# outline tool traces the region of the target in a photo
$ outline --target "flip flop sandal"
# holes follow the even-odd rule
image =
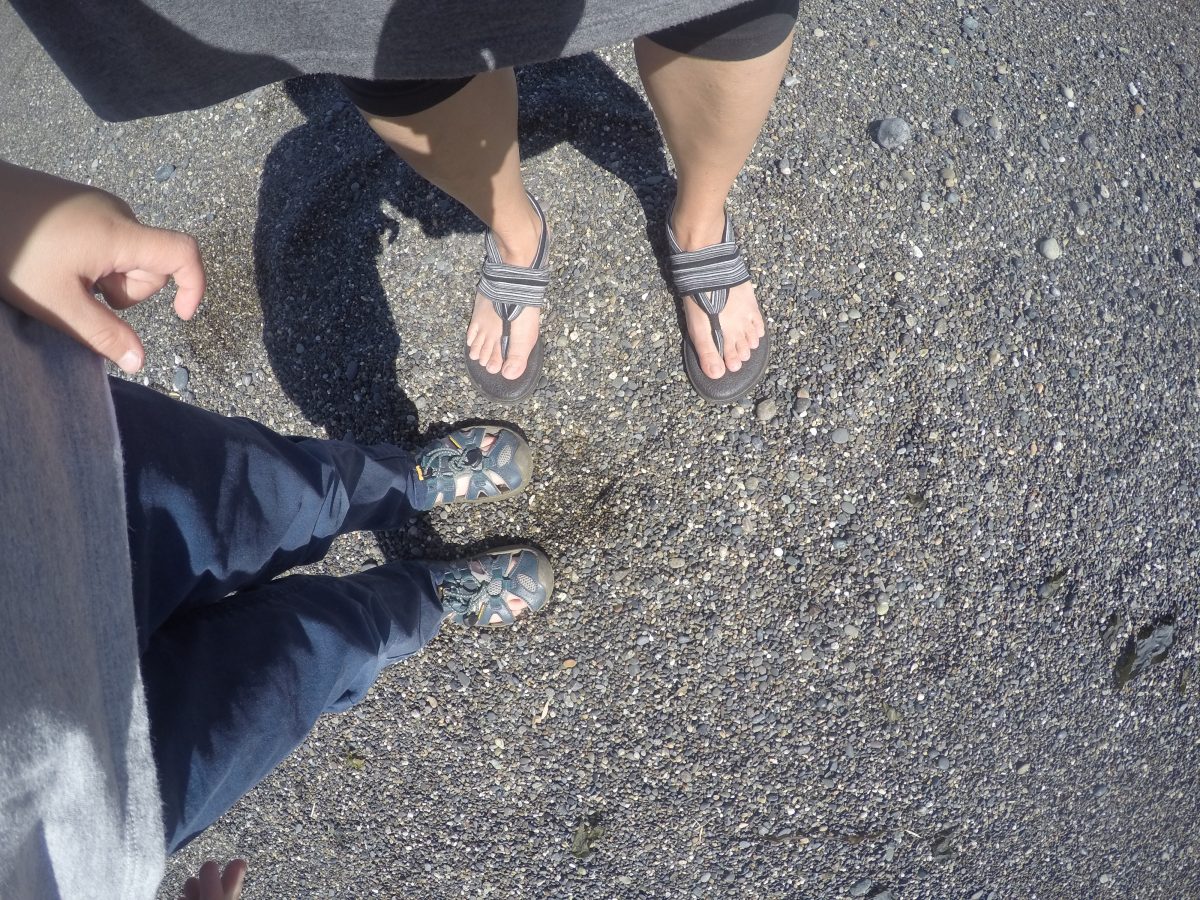
[[[495,310],[502,320],[501,357],[507,361],[511,324],[526,307],[543,307],[550,274],[546,267],[548,255],[548,229],[543,211],[535,198],[527,192],[530,201],[540,220],[541,236],[532,264],[528,267],[509,265],[503,262],[491,230],[485,234],[485,258],[477,290],[492,301]],[[540,333],[530,354],[526,368],[519,378],[510,380],[499,373],[489,373],[484,365],[470,358],[468,347],[465,352],[468,375],[482,394],[496,402],[510,404],[525,399],[535,391],[540,377],[544,359],[544,343]]]
[[[553,572],[549,559],[540,551],[530,546],[510,546],[491,551],[474,558],[447,563],[430,563],[430,573],[448,619],[458,624],[480,627],[498,627],[510,625],[527,614],[524,610],[514,611],[509,599],[515,597],[523,602],[529,613],[538,612],[548,602],[553,590]]]
[[[497,425],[482,425],[458,430],[423,447],[415,460],[415,478],[411,498],[414,508],[424,510],[453,503],[479,503],[511,497],[523,491],[530,480],[532,469],[532,454],[529,445],[521,435],[511,429]]]
[[[669,249],[669,269],[674,289],[684,301],[690,297],[708,316],[714,343],[718,353],[723,355],[724,337],[718,316],[727,304],[729,289],[750,280],[750,274],[736,242],[730,217],[726,213],[723,242],[693,251],[682,251],[670,224],[674,209],[673,204],[667,215],[666,227]],[[703,399],[714,404],[727,404],[737,401],[750,392],[763,378],[767,369],[770,353],[769,332],[765,333],[747,361],[735,372],[728,371],[718,379],[709,378],[701,368],[697,351],[687,330],[685,320],[682,343],[684,367],[692,386]]]

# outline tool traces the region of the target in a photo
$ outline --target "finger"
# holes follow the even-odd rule
[[[194,238],[183,233],[133,224],[134,231],[123,253],[115,262],[115,270],[123,272],[142,270],[174,278],[178,287],[173,307],[181,318],[190,319],[202,300],[205,287],[205,274],[198,246]]]
[[[221,879],[221,869],[218,862],[210,859],[201,866],[197,876],[199,883],[199,894],[200,900],[224,900],[224,892]]]
[[[183,900],[199,900],[200,896],[199,889],[199,880],[194,876],[188,878],[184,885],[183,892]]]
[[[139,270],[127,273],[114,273],[99,280],[97,286],[111,307],[118,309],[126,309],[141,302],[156,293],[164,287],[168,279],[166,275],[160,275]]]
[[[248,868],[247,861],[239,858],[233,860],[226,866],[221,878],[221,882],[225,893],[225,900],[239,900]]]

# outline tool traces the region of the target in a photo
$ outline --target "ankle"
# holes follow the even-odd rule
[[[723,207],[713,210],[691,211],[676,209],[672,216],[671,227],[680,248],[685,251],[698,250],[721,242],[724,236],[725,214]]]
[[[513,265],[530,265],[537,251],[541,236],[541,222],[537,213],[530,204],[526,203],[523,209],[499,222],[491,229],[502,258],[507,263]]]

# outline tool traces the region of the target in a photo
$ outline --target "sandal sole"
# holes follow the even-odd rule
[[[518,379],[510,380],[497,373],[493,375],[483,366],[469,357],[469,348],[464,349],[467,374],[478,391],[491,401],[503,405],[514,405],[526,399],[536,392],[542,373],[545,355],[543,338],[540,334],[530,355],[525,373]]]
[[[770,333],[768,328],[760,340],[759,347],[752,351],[750,359],[737,372],[729,373],[718,379],[712,379],[705,375],[699,364],[698,355],[689,335],[685,331],[682,342],[682,350],[684,369],[695,392],[708,403],[714,405],[730,405],[742,399],[753,391],[764,379],[770,365]]]

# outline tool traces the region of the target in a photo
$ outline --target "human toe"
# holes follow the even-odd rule
[[[500,342],[496,341],[490,344],[490,349],[482,359],[487,361],[483,364],[490,374],[496,374],[500,372],[503,365]]]
[[[506,379],[513,380],[517,379],[525,372],[528,361],[528,350],[521,351],[511,347],[508,356],[503,362],[500,372]]]
[[[706,376],[712,379],[717,379],[723,376],[726,371],[726,364],[713,348],[712,350],[702,351],[699,355],[699,359],[700,365]]]

